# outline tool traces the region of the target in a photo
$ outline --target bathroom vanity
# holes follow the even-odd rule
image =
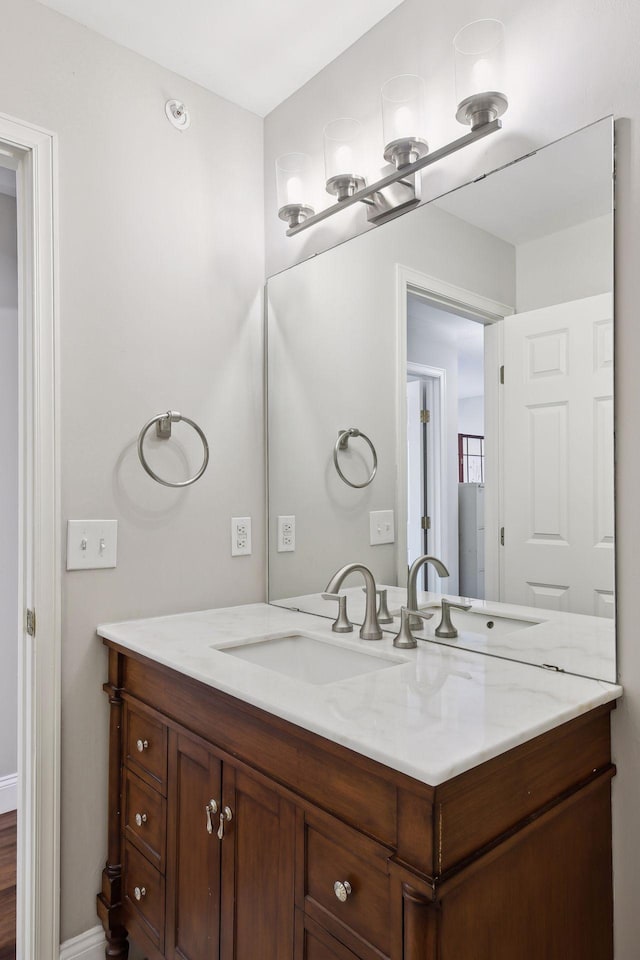
[[[617,686],[426,643],[411,651],[394,651],[390,636],[377,643],[335,637],[328,620],[258,604],[99,627],[109,649],[110,761],[108,858],[97,906],[107,934],[107,957],[127,957],[128,934],[150,960],[166,957],[193,960],[356,960],[606,960],[612,956],[610,712],[621,690]],[[278,647],[292,635],[321,650],[330,673],[320,677],[313,663],[277,661]]]

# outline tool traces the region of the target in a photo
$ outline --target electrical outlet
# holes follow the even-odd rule
[[[232,518],[231,523],[231,556],[237,556],[249,555],[252,553],[251,532],[251,517],[242,517],[240,518]]]
[[[370,545],[376,545],[392,543],[395,541],[394,520],[394,514],[393,510],[370,511]]]
[[[295,552],[295,516],[278,516],[277,521],[277,552]]]
[[[67,570],[110,568],[116,568],[117,552],[117,520],[69,520],[67,524]]]

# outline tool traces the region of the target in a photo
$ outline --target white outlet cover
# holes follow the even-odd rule
[[[67,525],[67,555],[66,570],[114,568],[117,564],[117,520],[68,520]]]
[[[394,514],[394,510],[382,510],[380,511],[371,511],[369,515],[370,517],[370,545],[377,545],[395,543]]]
[[[251,555],[252,551],[251,522],[251,517],[236,517],[231,519],[231,556],[242,556]]]
[[[287,516],[277,516],[277,552],[295,552],[296,537],[295,524],[296,519],[294,515]]]

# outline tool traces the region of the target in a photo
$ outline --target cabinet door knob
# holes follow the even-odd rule
[[[137,901],[141,901],[146,895],[146,887],[140,887],[136,886],[134,889],[134,896]]]
[[[147,740],[138,739],[136,744],[138,752],[142,753],[150,746]]]
[[[352,892],[352,887],[348,881],[341,882],[337,880],[334,884],[334,892],[337,899],[341,902],[345,903]]]
[[[220,814],[220,818],[219,827],[217,833],[218,839],[222,840],[224,838],[225,826],[225,822],[229,822],[233,819],[232,812],[229,806],[225,806],[223,811]]]
[[[216,814],[218,810],[217,802],[212,798],[205,806],[206,818],[206,826],[208,834],[213,834],[213,827],[212,816]]]
[[[145,813],[141,814],[142,813],[135,813],[135,822],[138,827],[141,827],[143,823],[147,823],[147,816]]]

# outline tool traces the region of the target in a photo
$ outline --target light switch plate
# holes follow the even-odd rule
[[[383,510],[381,511],[371,511],[369,515],[370,517],[370,545],[375,545],[386,544],[395,542],[394,517],[394,510]]]
[[[67,570],[115,568],[117,564],[117,520],[69,520],[67,524]]]

